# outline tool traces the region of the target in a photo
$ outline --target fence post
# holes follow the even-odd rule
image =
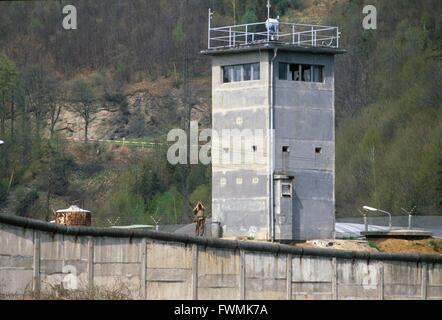
[[[292,300],[292,256],[293,255],[289,254],[287,256],[287,266],[286,264],[287,272],[287,276],[286,274],[287,282],[287,300]]]
[[[339,35],[340,37],[339,32],[339,28],[336,28],[336,48],[339,48]]]
[[[332,299],[334,300],[338,300],[338,282],[337,263],[337,259],[338,258],[334,257],[332,259]]]
[[[208,26],[208,49],[211,49],[211,23],[212,13],[210,7],[209,9]]]
[[[240,281],[239,285],[240,293],[240,300],[245,300],[245,254],[244,250],[240,250],[240,275],[239,279]]]
[[[379,268],[378,274],[379,276],[378,280],[379,290],[379,300],[384,300],[384,266],[382,262],[378,262],[380,263]]]
[[[311,33],[312,47],[314,44],[314,28],[312,25],[311,29]]]
[[[249,44],[248,43],[248,25],[246,25],[245,28],[245,45]]]
[[[88,255],[87,268],[88,280],[88,284],[89,290],[92,290],[94,286],[94,238],[89,236],[88,241]]]
[[[295,44],[295,26],[296,25],[292,24],[292,44]]]
[[[41,242],[40,235],[39,231],[35,230],[34,229],[33,236],[34,245],[33,252],[33,276],[32,289],[34,293],[38,296],[39,296],[41,288],[40,262],[41,256]]]
[[[192,300],[198,300],[198,245],[193,243],[192,248]]]
[[[428,267],[426,262],[422,263],[422,275],[421,280],[422,284],[421,289],[422,300],[427,300],[427,282],[428,274],[427,276],[428,271]]]
[[[140,289],[140,295],[141,299],[146,299],[146,290],[147,272],[147,268],[146,264],[147,254],[146,255],[147,249],[147,242],[146,238],[142,238],[140,245],[141,246],[140,263],[140,282],[141,280]]]

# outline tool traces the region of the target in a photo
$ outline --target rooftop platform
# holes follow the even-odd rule
[[[252,23],[220,27],[212,27],[210,23],[211,14],[209,11],[208,46],[207,50],[201,52],[204,54],[213,55],[271,49],[276,48],[289,51],[335,54],[343,53],[346,51],[339,48],[340,31],[338,27],[281,22],[276,19],[269,19],[265,22]]]
[[[287,51],[303,53],[312,53],[333,55],[346,53],[346,50],[338,48],[325,47],[317,46],[300,46],[291,44],[287,44],[274,41],[271,41],[267,43],[260,43],[247,45],[243,45],[234,47],[221,47],[209,49],[201,51],[201,54],[206,55],[214,56],[219,55],[223,55],[237,53],[250,52],[258,50],[270,50],[277,49],[283,51]]]

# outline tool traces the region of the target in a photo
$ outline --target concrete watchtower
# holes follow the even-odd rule
[[[209,11],[208,49],[202,53],[212,56],[212,128],[219,139],[212,139],[212,220],[214,231],[219,228],[223,237],[250,237],[255,239],[283,241],[334,238],[335,208],[335,159],[334,56],[345,51],[339,48],[339,29],[334,27],[285,23],[270,18],[266,22],[222,27],[212,27],[210,21],[213,13]],[[223,135],[225,130],[250,131],[254,132],[258,129],[265,131],[261,139],[252,139],[240,144],[243,148],[239,151],[231,145],[245,137]],[[263,161],[232,163],[232,158],[239,152],[244,156],[261,153]]]

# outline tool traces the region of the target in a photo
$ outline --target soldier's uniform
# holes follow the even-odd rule
[[[202,236],[204,235],[205,223],[205,216],[204,214],[205,208],[201,202],[198,202],[197,206],[194,208],[195,218],[196,228],[195,233],[196,231],[196,236]]]

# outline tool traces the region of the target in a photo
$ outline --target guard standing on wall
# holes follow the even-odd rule
[[[198,202],[198,203],[194,209],[195,218],[194,221],[196,224],[196,236],[202,236],[204,235],[205,223],[205,217],[204,213],[205,209],[204,205],[200,202]]]

